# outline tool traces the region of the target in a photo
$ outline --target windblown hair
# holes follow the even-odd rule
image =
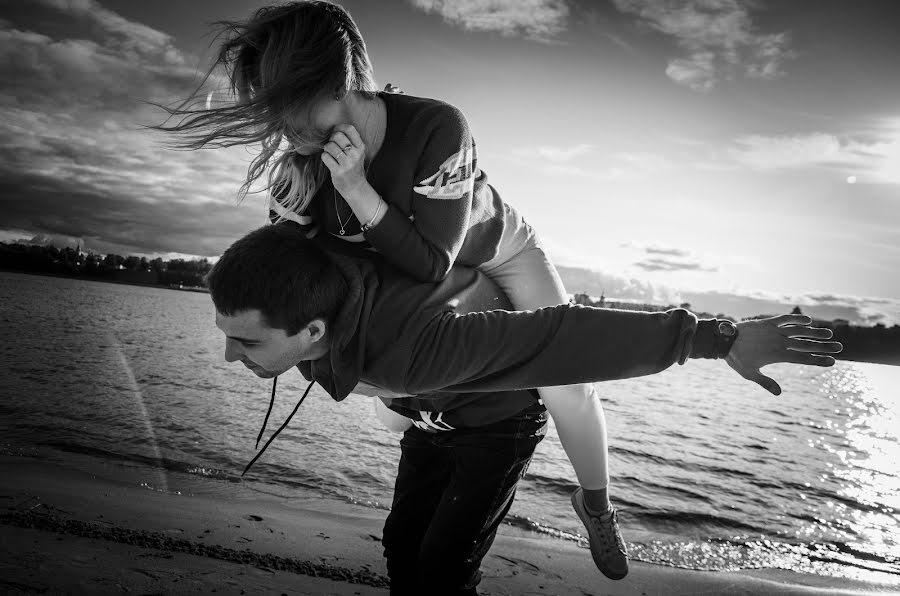
[[[222,20],[216,40],[221,38],[217,58],[195,91],[176,108],[160,106],[170,114],[165,123],[153,128],[182,135],[175,147],[187,149],[211,148],[260,143],[262,149],[250,164],[245,181],[239,192],[239,200],[243,199],[254,182],[268,171],[268,189],[290,211],[302,213],[327,176],[327,170],[318,155],[305,156],[280,148],[285,137],[305,143],[322,143],[330,131],[294,130],[289,124],[296,117],[306,117],[315,100],[352,91],[360,92],[367,98],[373,98],[377,89],[366,46],[358,28],[347,11],[338,5],[319,0],[302,0],[280,5],[260,8],[245,22]],[[234,102],[215,108],[202,90],[218,66],[224,67],[229,79],[229,92]]]
[[[227,316],[251,309],[259,310],[269,327],[285,330],[288,335],[294,335],[313,319],[322,318],[330,325],[347,298],[348,285],[337,267],[327,253],[317,246],[293,223],[285,222],[260,228],[249,233],[232,244],[222,255],[206,276],[206,283],[217,311]]]

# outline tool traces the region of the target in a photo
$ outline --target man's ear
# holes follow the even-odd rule
[[[326,337],[327,329],[327,324],[325,320],[320,318],[315,318],[306,325],[305,329],[309,337],[311,342],[317,342],[322,340]]]

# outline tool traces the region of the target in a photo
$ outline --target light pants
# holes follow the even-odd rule
[[[593,385],[589,383],[538,388],[541,399],[552,417],[561,443],[574,469],[580,485],[587,490],[606,489],[609,483],[607,433],[604,412]],[[510,207],[507,219],[511,223],[506,228],[497,257],[477,267],[503,290],[516,310],[530,310],[567,303],[568,298],[561,280],[555,268],[542,248],[534,230],[520,219]],[[377,396],[374,401],[377,416],[385,426],[396,432],[403,432],[411,425],[411,421],[387,408]]]
[[[580,485],[587,490],[607,489],[609,482],[607,430],[605,416],[599,399],[592,384],[574,384],[539,388],[541,399],[553,419],[561,443],[574,469]],[[558,273],[542,247],[533,229],[525,222],[518,226],[508,226],[501,241],[498,256],[478,268],[502,289],[516,310],[530,310],[567,303],[568,297]]]

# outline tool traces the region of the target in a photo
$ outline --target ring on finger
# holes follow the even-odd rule
[[[352,149],[352,145],[348,145],[342,148],[344,152],[351,150],[349,149]]]

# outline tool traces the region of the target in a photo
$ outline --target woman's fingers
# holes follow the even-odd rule
[[[342,132],[336,132],[331,135],[329,140],[334,143],[344,151],[345,153],[354,147],[354,143],[352,141],[347,135]]]
[[[339,161],[343,157],[347,156],[347,151],[344,150],[344,148],[333,141],[329,141],[323,148],[323,152],[329,154],[334,160]]]
[[[326,166],[330,170],[328,171],[334,172],[339,166],[338,162],[327,152],[323,151],[321,154],[321,159]]]
[[[349,124],[338,124],[333,129],[335,135],[341,134],[346,138],[351,145],[362,148],[363,146],[363,142],[356,128]]]

